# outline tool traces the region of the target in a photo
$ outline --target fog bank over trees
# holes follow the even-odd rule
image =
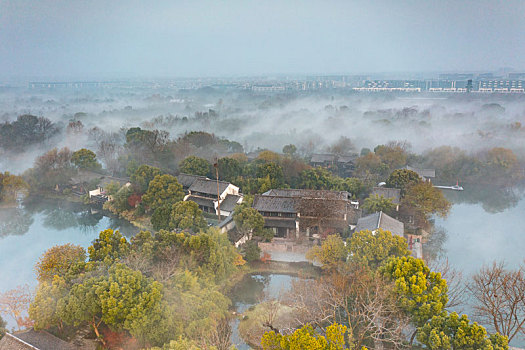
[[[241,144],[246,152],[263,148],[280,152],[285,145],[294,144],[299,154],[306,155],[316,152],[324,152],[343,136],[351,140],[355,152],[391,141],[408,141],[414,153],[421,153],[428,149],[445,145],[457,147],[473,153],[495,147],[511,148],[522,161],[525,151],[525,109],[522,96],[480,95],[420,95],[370,94],[329,91],[314,94],[290,92],[267,94],[241,90],[207,87],[195,90],[180,90],[175,88],[135,87],[125,88],[121,86],[88,90],[7,88],[0,92],[0,167],[5,170],[18,173],[30,167],[37,156],[55,147],[67,147],[73,150],[87,148],[99,153],[100,146],[93,134],[93,127],[106,132],[116,144],[124,144],[126,130],[132,127],[168,132],[172,140],[192,131],[205,131]],[[20,118],[31,114],[37,119],[25,117]]]

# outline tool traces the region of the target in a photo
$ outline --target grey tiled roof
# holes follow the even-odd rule
[[[104,188],[111,183],[117,183],[121,186],[123,186],[129,182],[129,179],[124,178],[120,178],[109,176],[104,176],[99,183],[99,185],[103,188]]]
[[[341,155],[343,156],[339,156],[337,160],[338,163],[349,163],[353,162],[357,159],[357,155]]]
[[[237,195],[232,195],[228,194],[225,198],[220,204],[221,210],[228,211],[233,211],[241,196]]]
[[[129,182],[129,178],[120,178],[106,175],[97,173],[92,171],[80,170],[75,176],[71,178],[71,184],[77,184],[90,183],[96,181],[98,185],[100,185],[103,187],[112,182],[115,182],[122,186]]]
[[[72,345],[60,339],[45,331],[36,331],[31,329],[26,331],[18,332],[15,334],[6,334],[0,341],[0,350],[22,350],[29,349],[36,350],[34,349],[45,350],[72,350],[76,348]]]
[[[335,155],[331,154],[313,154],[311,158],[311,162],[313,163],[317,163],[332,162],[335,160]]]
[[[376,212],[376,213],[363,217],[358,220],[357,225],[355,230],[356,232],[360,231],[365,230],[373,231],[380,228],[393,234],[403,237],[404,235],[404,224],[382,212]]]
[[[374,195],[383,196],[384,198],[388,198],[392,199],[392,203],[396,204],[396,205],[400,204],[400,189],[393,188],[379,187],[374,187],[370,195]]]
[[[405,169],[410,170],[416,172],[420,177],[429,178],[435,178],[435,169],[423,169],[412,167],[407,165]]]
[[[262,194],[264,195],[271,196],[292,197],[313,198],[326,199],[330,199],[347,200],[349,196],[349,193],[345,191],[314,190],[302,189],[272,189]]]
[[[228,216],[225,219],[220,222],[218,226],[220,227],[218,228],[222,228],[224,227],[228,224],[233,221],[233,216],[232,214]]]
[[[293,213],[297,213],[296,204],[298,199],[291,197],[268,196],[264,195],[255,195],[252,207],[257,210],[261,212],[270,212]]]
[[[195,180],[189,188],[189,192],[197,192],[215,195],[217,195],[217,180],[205,179],[200,178]],[[223,193],[230,184],[227,182],[219,181],[219,193]]]
[[[182,173],[177,176],[176,177],[178,181],[184,188],[188,188],[198,179],[208,179],[204,176],[202,176],[187,174]]]
[[[192,201],[198,204],[199,205],[214,208],[214,200],[212,199],[196,196],[189,195],[186,201]]]
[[[4,337],[0,340],[0,350],[23,350],[30,349],[34,350],[36,348],[24,342],[19,339],[8,333],[6,333]]]

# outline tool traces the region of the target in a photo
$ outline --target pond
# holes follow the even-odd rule
[[[109,217],[92,211],[89,207],[82,204],[56,200],[31,198],[25,201],[22,206],[15,208],[0,208],[0,265],[2,269],[2,276],[0,280],[0,293],[22,285],[28,285],[33,289],[37,284],[34,267],[40,256],[48,249],[56,245],[71,243],[87,248],[98,235],[100,231],[108,228],[119,229],[121,233],[129,238],[139,231],[127,222]],[[9,326],[13,326],[13,320],[7,319]]]
[[[232,301],[232,306],[237,313],[243,313],[253,306],[261,302],[266,300],[279,298],[279,296],[288,291],[291,285],[292,280],[296,279],[297,277],[285,274],[254,274],[252,275],[246,275],[232,290],[229,296]],[[238,330],[240,319],[234,319],[231,321],[232,333],[232,342],[238,350],[245,350],[252,349],[242,339]]]
[[[450,264],[463,272],[467,278],[484,264],[504,260],[509,267],[516,267],[525,260],[525,201],[522,189],[503,189],[483,187],[469,187],[464,185],[465,190],[461,192],[445,191],[445,195],[454,204],[449,215],[446,219],[435,218],[435,230],[425,248],[426,257],[438,256],[448,258]],[[88,247],[101,231],[108,228],[119,229],[124,236],[131,237],[139,230],[126,222],[93,211],[85,205],[57,200],[28,199],[18,208],[0,208],[0,265],[2,269],[2,276],[0,280],[0,292],[14,288],[19,285],[28,284],[31,288],[37,285],[33,266],[44,251],[55,245],[69,243]],[[249,275],[232,290],[231,298],[235,309],[240,313],[268,297],[275,297],[282,291],[288,288],[293,277],[288,275],[273,274]],[[237,330],[238,320],[233,323],[233,340],[239,349],[250,349],[240,338]],[[9,327],[13,326],[13,321],[9,319]],[[464,311],[470,311],[465,306]]]
[[[451,265],[459,269],[465,274],[469,275],[477,271],[484,264],[488,264],[494,261],[505,261],[508,267],[516,267],[525,261],[525,202],[522,189],[466,187],[464,191],[460,192],[448,191],[443,192],[453,204],[449,215],[446,219],[436,218],[434,231],[425,249],[429,258],[436,257],[446,257]]]
[[[508,268],[514,269],[525,263],[525,199],[523,195],[523,189],[468,187],[464,186],[465,190],[461,192],[445,191],[445,195],[453,204],[449,215],[446,219],[436,218],[434,231],[429,241],[424,248],[427,258],[446,258],[451,266],[462,273],[464,282],[469,282],[471,275],[475,273],[484,265],[490,264],[494,261],[503,261]],[[467,297],[465,302],[457,307],[457,311],[466,313],[473,319],[472,301]],[[524,339],[514,339],[510,345],[524,347],[525,343]]]

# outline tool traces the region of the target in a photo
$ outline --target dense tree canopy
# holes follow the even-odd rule
[[[170,206],[180,201],[184,198],[184,192],[176,177],[168,174],[163,175],[158,175],[150,182],[147,190],[142,197],[142,202],[153,211],[161,207],[166,205]]]
[[[391,171],[397,169],[406,165],[407,159],[407,153],[403,147],[404,145],[400,144],[393,142],[395,143],[389,143],[385,145],[380,145],[374,148],[374,153],[381,159],[382,163],[388,166]]]
[[[138,169],[133,172],[130,179],[133,184],[138,187],[141,194],[147,191],[150,182],[158,175],[162,175],[162,171],[158,168],[146,165],[141,165]]]
[[[125,257],[129,252],[130,247],[128,242],[118,230],[107,229],[100,232],[99,237],[93,241],[92,245],[88,247],[89,259],[91,261],[102,261],[110,263],[115,260]]]
[[[410,187],[403,198],[402,203],[405,207],[414,212],[416,223],[422,226],[427,220],[430,215],[435,214],[445,218],[447,216],[451,206],[450,202],[446,199],[441,191],[433,187],[432,183],[426,182],[420,182]]]
[[[337,235],[329,235],[326,240],[324,240],[321,246],[315,246],[307,252],[306,256],[309,260],[313,260],[323,265],[321,266],[326,269],[336,268],[340,263],[346,260],[348,253],[344,243],[342,239]]]
[[[76,167],[80,169],[91,170],[97,170],[101,168],[101,164],[96,160],[96,155],[93,151],[83,148],[79,150],[72,153],[71,161]]]
[[[86,254],[84,248],[68,243],[69,244],[55,246],[47,250],[40,258],[35,267],[37,277],[39,281],[51,281],[55,275],[60,276],[65,276],[68,272],[75,264],[85,262]]]
[[[297,149],[297,147],[296,146],[292,144],[288,144],[283,147],[282,152],[287,155],[292,156],[296,153]]]
[[[236,180],[242,173],[242,168],[241,164],[237,159],[226,157],[218,159],[218,165],[219,179],[225,181],[232,182],[236,182]]]
[[[28,170],[24,175],[24,176],[32,189],[54,190],[57,185],[69,185],[71,178],[77,173],[71,161],[72,152],[67,148],[63,148],[59,150],[55,148],[36,158],[33,168]]]
[[[376,194],[366,198],[362,206],[362,208],[365,212],[370,213],[380,212],[381,211],[390,214],[393,212],[396,206],[392,201],[392,198],[386,198],[382,196]]]
[[[49,119],[44,117],[38,117],[28,114],[17,116],[17,119],[11,122],[6,121],[6,122],[0,124],[0,147],[9,150],[23,149],[32,144],[44,142],[49,139],[60,131],[59,127]]]
[[[397,188],[401,190],[401,194],[404,195],[409,187],[422,181],[419,176],[416,172],[406,169],[396,169],[391,173],[386,182],[386,186],[392,188]]]
[[[179,169],[181,173],[191,174],[194,175],[207,176],[211,171],[211,164],[205,159],[194,156],[191,156],[184,159],[179,165]]]
[[[353,233],[351,237],[347,242],[348,256],[351,261],[368,266],[375,269],[379,267],[391,257],[400,257],[409,255],[406,239],[379,228],[375,233],[365,230]]]
[[[347,326],[337,324],[333,324],[328,326],[325,332],[327,336],[322,336],[312,327],[308,325],[296,330],[292,335],[282,335],[273,331],[265,333],[261,341],[261,345],[264,350],[290,350],[294,349],[325,350],[342,350],[346,348],[345,335],[347,331]]]
[[[207,225],[202,213],[202,210],[199,208],[197,203],[190,201],[183,201],[174,204],[171,212],[169,224],[169,229],[188,229],[194,232],[198,232],[204,229],[208,226]]]
[[[501,336],[497,333],[489,337],[484,327],[475,323],[471,323],[465,314],[460,316],[456,313],[448,313],[446,312],[442,315],[436,315],[427,323],[420,328],[417,334],[417,340],[424,345],[427,349],[438,350],[472,350],[476,349],[483,350],[508,350],[508,345],[507,338]]]
[[[261,235],[264,225],[264,218],[257,210],[250,207],[244,206],[237,206],[234,211],[233,216],[236,226],[238,230],[245,234]]]
[[[413,323],[416,327],[421,327],[434,316],[439,315],[444,311],[448,301],[448,289],[446,280],[442,278],[440,273],[432,272],[421,259],[417,259],[411,256],[404,256],[392,258],[382,267],[383,274],[394,282],[399,305],[411,319]]]
[[[7,327],[7,323],[0,315],[0,339],[4,336],[7,331],[6,325]]]

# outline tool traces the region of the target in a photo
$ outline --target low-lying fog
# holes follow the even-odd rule
[[[171,139],[193,130],[206,131],[242,144],[246,151],[264,148],[280,152],[284,145],[293,143],[305,154],[322,151],[341,136],[350,138],[358,151],[364,147],[370,148],[394,140],[407,140],[412,146],[412,151],[419,153],[427,149],[443,145],[457,146],[471,152],[497,146],[511,148],[523,159],[525,152],[525,96],[519,95],[506,96],[473,94],[465,95],[418,94],[414,95],[372,94],[330,91],[305,93],[264,94],[240,90],[209,88],[191,90],[121,87],[86,90],[10,88],[0,91],[0,123],[15,120],[18,115],[29,114],[46,117],[62,126],[61,133],[42,144],[32,146],[15,155],[0,150],[0,170],[18,173],[32,166],[35,157],[54,147],[66,146],[73,150],[85,147],[94,149],[87,136],[88,130],[96,126],[108,132],[136,126],[169,131]],[[80,120],[84,125],[83,133],[72,136],[64,132],[71,119]],[[211,109],[217,114],[201,114]]]

